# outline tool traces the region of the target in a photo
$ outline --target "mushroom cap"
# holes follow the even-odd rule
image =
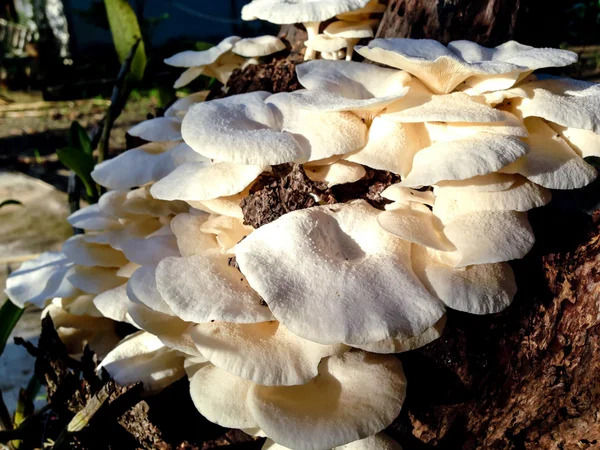
[[[421,150],[431,145],[425,126],[421,123],[404,123],[386,119],[386,115],[382,114],[374,118],[369,131],[367,146],[345,157],[346,160],[360,164],[379,170],[389,171],[406,177],[411,171],[415,154]]]
[[[435,143],[415,154],[410,173],[401,182],[402,186],[411,187],[427,186],[448,180],[463,180],[497,171],[520,158],[528,152],[529,148],[522,140],[512,136],[505,136],[488,133],[480,133],[469,137],[452,141]]]
[[[253,428],[257,425],[246,403],[246,398],[253,383],[236,376],[209,363],[196,365],[193,371],[188,370],[188,375],[190,379],[190,392],[192,400],[198,411],[210,421],[224,427],[241,428]]]
[[[161,260],[156,269],[156,284],[159,294],[177,316],[188,322],[203,323],[217,320],[241,323],[250,323],[267,321],[273,318],[268,308],[262,304],[259,295],[251,289],[242,273],[229,264],[230,255],[221,252],[214,235],[206,234],[201,240],[197,239],[200,232],[197,217],[185,214],[175,217],[173,228],[181,247],[188,247],[184,257],[170,257]],[[193,241],[193,245],[184,244]],[[198,285],[202,285],[203,289],[198,289]]]
[[[125,385],[142,381],[146,390],[153,391],[162,389],[185,375],[183,366],[184,356],[180,353],[165,347],[157,337],[144,331],[140,331],[125,338],[111,351],[106,356],[98,366],[98,370],[104,368],[118,384]]]
[[[317,207],[291,212],[258,229],[237,245],[234,249],[240,269],[250,284],[268,304],[275,317],[292,332],[306,339],[323,344],[345,343],[351,345],[377,341],[394,336],[412,337],[421,333],[436,322],[444,314],[444,309],[423,287],[410,268],[410,250],[408,242],[397,238],[380,228],[375,221],[379,211],[361,200],[345,204]]]
[[[257,57],[266,56],[280,51],[286,48],[282,40],[275,36],[267,35],[257,37],[241,39],[234,44],[232,51],[235,53],[244,57]]]
[[[569,145],[547,124],[543,120],[536,117],[529,117],[524,121],[530,135],[524,140],[530,149],[528,153],[502,169],[503,173],[517,173],[523,175],[536,184],[552,189],[576,189],[586,186],[596,179],[597,175],[596,170],[573,151]]]
[[[73,263],[63,252],[46,252],[34,259],[25,262],[7,277],[5,293],[12,302],[20,308],[24,308],[26,304],[31,303],[41,308],[46,300],[56,297],[69,297],[75,295],[78,291],[68,280],[66,276],[73,267]]]
[[[584,158],[590,156],[600,156],[600,135],[588,130],[566,127],[553,123],[548,123],[569,145],[578,155]]]
[[[306,47],[309,47],[316,51],[321,52],[335,52],[344,48],[346,48],[347,44],[346,40],[342,38],[335,37],[331,37],[324,34],[319,34],[308,40],[304,43]]]
[[[232,36],[222,40],[220,43],[204,51],[185,51],[177,54],[164,60],[165,63],[171,66],[178,67],[184,67],[188,68],[195,67],[204,66],[215,63],[219,57],[233,49],[234,44],[238,42],[241,38],[236,36]]]
[[[333,17],[338,14],[349,11],[365,7],[370,0],[253,0],[242,8],[242,20],[249,20],[261,19],[276,24],[288,24],[310,22],[321,22]]]
[[[446,47],[435,40],[394,38],[395,39],[374,39],[366,46],[357,47],[357,52],[368,59],[404,70],[416,76],[432,90],[437,93],[447,93],[452,91],[462,82],[472,77],[471,83],[481,92],[510,88],[520,79],[521,75],[543,67],[561,67],[576,62],[577,54],[568,51],[555,49],[538,49],[510,41],[495,48],[486,48],[468,41],[453,41]],[[493,78],[493,83],[486,85],[487,78]]]
[[[436,253],[417,245],[413,245],[412,252],[413,269],[419,278],[431,293],[441,300],[449,308],[473,314],[490,314],[500,312],[511,304],[517,289],[514,275],[510,266],[506,263],[483,264],[473,265],[458,269],[449,266],[440,261]]]
[[[281,115],[275,106],[264,101],[272,94],[259,91],[202,103],[192,106],[183,121],[182,130],[186,143],[196,151],[210,158],[231,163],[260,165],[279,164],[305,158],[307,157],[307,150],[301,146],[291,134],[280,132]]]
[[[356,182],[366,175],[366,171],[363,166],[355,163],[341,160],[328,165],[304,167],[307,177],[316,182],[324,182],[329,187],[341,184]]]
[[[75,235],[68,239],[63,245],[62,251],[67,258],[76,264],[84,266],[117,267],[121,267],[129,262],[125,256],[121,251],[115,249],[108,245],[87,242],[84,235]]]
[[[176,117],[156,117],[139,123],[127,131],[129,135],[140,138],[146,141],[152,142],[167,141],[179,141],[182,139],[181,130],[181,120]]]
[[[367,20],[365,21],[355,22],[335,21],[328,25],[323,31],[325,35],[347,39],[357,39],[370,38],[374,37],[373,27],[379,23],[379,20]]]
[[[118,269],[114,268],[87,266],[73,266],[66,275],[69,282],[75,287],[83,292],[94,294],[98,294],[126,283],[127,279],[117,275]]]
[[[362,345],[357,345],[354,347],[374,353],[386,354],[395,353],[400,353],[416,349],[426,345],[441,337],[446,323],[446,314],[439,321],[420,335],[408,339],[396,338],[390,338],[380,341]]]
[[[550,78],[523,84],[507,92],[522,98],[515,98],[511,101],[513,110],[523,118],[532,117],[540,117],[563,126],[593,131],[595,133],[600,133],[600,84],[566,78]]]
[[[270,438],[284,446],[300,450],[319,448],[331,448],[368,437],[384,429],[394,420],[400,411],[405,396],[406,384],[400,361],[394,356],[379,355],[356,351],[324,359],[319,366],[319,374],[307,384],[296,386],[263,386],[255,384],[250,387],[247,398],[248,408],[258,425]]]
[[[126,190],[152,182],[159,181],[181,165],[188,162],[209,163],[209,159],[192,150],[187,144],[168,141],[157,143],[150,143],[134,149],[129,150],[115,157],[97,164],[91,174],[92,178],[99,184],[109,189]],[[155,148],[159,146],[164,149],[158,152],[148,151],[151,147]]]
[[[307,383],[318,374],[317,368],[322,358],[342,353],[350,349],[344,345],[322,345],[300,338],[289,331],[276,321],[242,324],[223,322],[206,323],[195,326],[191,335],[199,350],[211,363],[237,376],[262,385],[297,385]]]
[[[164,117],[174,117],[182,119],[192,105],[198,103],[205,101],[207,97],[210,92],[208,89],[203,91],[197,92],[178,99],[170,106],[166,109],[164,113]]]
[[[215,235],[220,248],[221,252],[226,253],[233,253],[233,247],[239,242],[251,233],[254,229],[250,226],[243,224],[243,220],[239,218],[217,215],[212,215],[201,225],[200,230],[205,233],[211,233]]]
[[[308,90],[292,93],[293,104],[302,108],[325,111],[343,111],[367,109],[382,109],[394,101],[404,96],[407,92],[406,87],[411,78],[407,73],[391,69],[349,61],[331,61],[316,60],[306,62],[296,67],[299,82]]]
[[[191,162],[179,166],[175,170],[152,186],[151,193],[156,198],[164,200],[190,200],[195,201],[210,200],[220,197],[238,194],[254,181],[263,171],[271,169],[267,166],[246,165],[221,162],[207,164],[203,162]]]
[[[135,326],[137,325],[132,321],[128,315],[128,310],[133,304],[127,294],[127,284],[124,283],[119,286],[105,291],[97,295],[93,299],[93,304],[101,314],[103,316],[119,322],[128,322]]]

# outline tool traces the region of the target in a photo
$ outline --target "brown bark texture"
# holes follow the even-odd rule
[[[466,39],[490,46],[495,46],[512,39],[527,44],[539,46],[558,46],[561,33],[551,33],[550,30],[560,30],[561,11],[565,10],[563,0],[390,0],[376,37],[387,38],[398,37],[434,39],[444,43],[454,40]]]

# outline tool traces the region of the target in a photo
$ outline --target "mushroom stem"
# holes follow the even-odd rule
[[[320,22],[304,22],[303,24],[307,31],[308,41],[318,35],[319,31]],[[315,59],[316,53],[311,47],[307,47],[304,58],[305,61]]]
[[[359,41],[359,39],[355,38],[349,38],[351,39],[347,39],[346,56],[346,61],[351,61],[352,59],[353,51],[355,46]]]

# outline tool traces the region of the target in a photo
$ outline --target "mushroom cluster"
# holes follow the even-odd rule
[[[137,125],[132,132],[150,142],[97,166],[92,176],[109,190],[99,202],[72,215],[69,222],[89,232],[66,241],[62,255],[46,255],[24,266],[9,278],[7,294],[17,304],[51,302],[59,311],[134,324],[140,331],[122,340],[101,363],[118,382],[143,381],[148,389],[158,389],[187,374],[192,399],[199,412],[215,423],[269,438],[264,448],[318,449],[343,448],[368,449],[398,448],[381,432],[399,415],[407,385],[400,362],[393,354],[427,345],[443,333],[446,307],[478,315],[499,312],[511,304],[517,288],[508,261],[524,257],[535,242],[526,211],[549,203],[552,189],[577,189],[594,181],[597,172],[582,158],[600,155],[600,88],[593,83],[531,75],[535,69],[573,64],[577,55],[565,50],[537,49],[512,42],[490,49],[462,40],[446,46],[430,40],[376,39],[356,52],[387,67],[344,61],[311,60],[296,67],[303,90],[288,93],[253,92],[205,102],[198,93],[177,102],[164,117]],[[252,208],[270,212],[259,220],[251,219]]]
[[[273,54],[285,49],[285,44],[275,36],[266,35],[252,38],[241,38],[237,36],[232,36],[224,39],[215,46],[203,51],[182,51],[163,61],[170,66],[187,68],[174,83],[174,89],[182,88],[200,76],[204,75],[215,78],[225,86],[233,71],[239,68],[243,68],[250,64],[259,64],[259,58]]]
[[[306,48],[304,60],[314,60],[318,51],[321,58],[329,60],[352,59],[354,48],[361,39],[369,39],[374,37],[374,32],[380,21],[379,15],[385,11],[385,6],[376,0],[254,0],[242,8],[242,19],[247,20],[261,19],[279,25],[300,23],[305,27],[308,39],[305,43]],[[321,34],[320,29],[323,22],[327,22]]]

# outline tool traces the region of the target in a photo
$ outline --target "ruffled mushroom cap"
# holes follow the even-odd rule
[[[250,323],[267,321],[273,318],[268,308],[262,304],[259,295],[251,288],[243,275],[234,267],[229,264],[230,256],[221,252],[214,235],[206,233],[201,241],[197,239],[199,234],[199,227],[206,219],[187,214],[180,214],[172,221],[172,227],[184,256],[165,258],[158,265],[156,271],[156,286],[161,296],[175,314],[182,319],[189,322],[202,323],[218,320],[242,323]],[[193,247],[184,243],[195,241]],[[175,278],[178,283],[172,283]],[[203,289],[197,289],[200,284]]]
[[[278,52],[286,48],[284,43],[277,37],[269,35],[265,35],[257,37],[241,39],[234,44],[232,50],[235,53],[241,56],[251,58],[265,56]]]
[[[233,36],[223,39],[219,44],[204,51],[184,51],[164,60],[166,64],[176,67],[184,67],[188,68],[175,83],[175,89],[183,87],[205,72],[212,72],[208,75],[214,76],[222,82],[225,77],[220,75],[223,75],[228,69],[223,68],[232,62],[237,66],[241,66],[242,59],[237,56],[235,61],[221,61],[221,65],[219,60],[226,56],[233,48],[234,44],[238,42],[241,38],[236,36]],[[212,71],[206,70],[210,68],[214,69]]]
[[[312,0],[253,0],[242,8],[242,20],[253,20],[258,19],[277,24],[289,24],[309,22],[321,22],[348,11],[357,10],[366,6],[369,0],[322,0],[318,1]]]
[[[46,252],[34,259],[25,262],[7,278],[5,293],[12,302],[20,308],[24,308],[26,304],[30,303],[42,308],[46,300],[56,297],[69,297],[75,295],[79,291],[67,280],[67,274],[73,269],[73,262],[63,252]]]
[[[270,166],[262,166],[248,165],[220,162],[208,164],[201,162],[192,162],[180,166],[164,178],[153,185],[151,189],[152,195],[156,198],[164,200],[187,200],[195,201],[212,200],[220,197],[238,194],[251,184],[263,171],[269,170]]]
[[[434,40],[398,39],[374,39],[366,46],[358,47],[357,52],[368,59],[404,70],[416,76],[435,93],[449,93],[464,81],[481,92],[510,88],[525,75],[536,69],[547,67],[562,67],[576,62],[578,56],[570,51],[554,49],[539,49],[527,46],[511,41],[494,48],[487,48],[468,41],[455,41],[446,46]]]
[[[127,133],[132,136],[151,142],[172,141],[179,141],[182,139],[181,132],[181,120],[176,117],[157,117],[141,122],[130,129],[129,129]]]
[[[356,348],[375,353],[385,354],[400,353],[416,349],[426,345],[441,337],[446,323],[446,315],[444,315],[437,323],[418,336],[406,339],[400,338],[389,338],[379,341],[361,345],[355,345]]]
[[[423,287],[410,268],[410,248],[408,242],[394,237],[377,225],[378,211],[362,200],[351,203],[318,207],[292,212],[256,230],[234,249],[240,269],[250,284],[268,304],[275,317],[288,329],[305,339],[324,344],[361,344],[399,336],[408,338],[420,334],[435,323],[444,314],[444,309]],[[363,282],[369,278],[368,286]]]
[[[458,269],[449,266],[441,261],[437,252],[414,244],[412,250],[413,269],[419,278],[431,293],[441,300],[449,308],[473,314],[490,314],[499,312],[509,306],[512,301],[517,290],[513,272],[507,263],[483,264],[473,265]],[[368,348],[364,350],[375,351]]]
[[[586,186],[596,179],[597,173],[595,169],[584,161],[552,128],[541,119],[534,117],[529,117],[524,121],[530,135],[524,139],[531,151],[500,171],[505,173],[520,174],[537,184],[552,189],[576,189]]]
[[[361,39],[374,37],[373,27],[376,27],[380,20],[366,20],[364,21],[351,21],[347,22],[343,21],[339,21],[333,22],[326,27],[324,31],[324,34],[331,37],[342,38],[346,41],[347,52],[346,50],[346,60],[349,61],[352,59],[352,55],[355,46]]]
[[[183,366],[184,356],[180,353],[165,347],[157,337],[144,331],[140,331],[127,337],[118,343],[114,349],[110,351],[98,366],[99,372],[103,367],[118,384],[125,385],[141,381],[147,391],[155,391],[160,390],[186,375]]]
[[[300,110],[292,108],[290,94],[284,93],[273,95],[260,91],[207,102],[193,106],[184,119],[182,129],[186,143],[195,150],[215,160],[238,164],[262,166],[280,164],[288,162],[321,159],[337,154],[349,153],[363,146],[366,138],[366,127],[358,117],[348,113],[323,113]]]
[[[216,214],[212,214],[200,227],[200,232],[214,234],[222,252],[233,254],[233,247],[239,242],[251,233],[254,229],[250,226],[243,224],[243,220],[235,217],[230,217]]]
[[[480,133],[470,137],[447,142],[438,142],[416,153],[412,162],[412,168],[407,177],[402,180],[402,185],[408,187],[430,186],[441,181],[454,180],[464,180],[480,175],[485,175],[499,170],[528,153],[529,147],[521,140],[512,136],[505,136],[488,133]]]
[[[403,97],[408,91],[407,86],[411,78],[407,73],[391,69],[349,61],[341,62],[334,62],[318,60],[307,62],[297,66],[296,70],[299,81],[307,90],[295,92],[292,96],[294,105],[302,108],[320,111],[351,111],[359,115],[364,111],[370,111],[373,115],[382,110],[391,103]]]
[[[350,352],[324,359],[319,366],[319,375],[303,386],[270,386],[252,385],[248,392],[248,408],[258,425],[270,438],[284,446],[296,449],[331,448],[368,437],[384,429],[395,419],[399,412],[405,396],[406,383],[400,362],[396,357],[370,354],[362,352]]]
[[[125,190],[160,180],[172,172],[178,167],[189,162],[196,162],[200,164],[206,164],[211,163],[209,159],[192,150],[186,143],[164,142],[149,143],[137,148],[129,150],[115,157],[96,165],[91,175],[97,183],[110,189]]]
[[[317,368],[322,358],[343,353],[349,349],[346,345],[321,345],[298,337],[276,321],[248,324],[241,324],[222,322],[205,323],[197,325],[192,332],[192,337],[199,350],[211,363],[237,376],[261,385],[297,385],[307,383],[318,374]]]
[[[306,174],[311,180],[324,183],[329,187],[341,184],[356,182],[366,175],[366,171],[363,166],[355,163],[341,160],[342,161],[335,162],[329,165],[304,167],[304,169]]]
[[[86,242],[85,235],[75,235],[67,240],[63,245],[62,251],[70,261],[82,266],[121,267],[129,262],[125,256],[121,251],[115,249],[109,245]]]
[[[304,42],[306,46],[318,52],[325,53],[331,53],[346,48],[347,44],[346,40],[341,38],[331,37],[323,34],[319,34],[308,40]],[[329,59],[337,59],[335,58],[326,58]]]

